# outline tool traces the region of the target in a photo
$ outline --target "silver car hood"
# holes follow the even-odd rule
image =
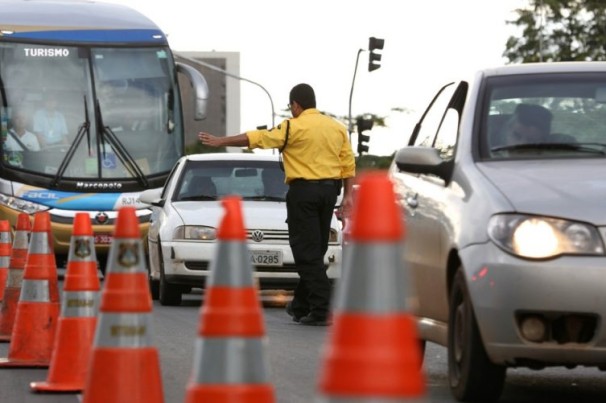
[[[245,228],[254,229],[266,229],[287,230],[286,217],[286,210],[285,203],[276,202],[242,201],[242,209]],[[204,225],[217,227],[225,212],[225,211],[220,201],[195,201],[191,202],[181,202],[173,203],[173,208],[177,211],[184,223],[188,225]]]
[[[514,211],[523,213],[538,214],[556,217],[560,217],[589,222],[599,225],[606,225],[606,159],[559,159],[558,160],[526,161],[498,161],[478,163],[478,168],[501,192],[510,202]]]

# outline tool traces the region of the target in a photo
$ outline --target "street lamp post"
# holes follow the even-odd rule
[[[269,98],[271,106],[272,120],[272,127],[276,126],[275,125],[275,112],[273,100],[270,94],[262,85],[258,83],[240,76],[230,73],[227,71],[211,64],[187,57],[179,53],[179,57],[188,61],[195,64],[200,65],[223,74],[226,76],[238,79],[243,81],[248,82],[259,87],[266,93]]]

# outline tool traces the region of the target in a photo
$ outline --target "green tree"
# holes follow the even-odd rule
[[[510,36],[506,43],[506,49],[503,55],[512,63],[549,62],[556,61],[593,61],[606,60],[606,2],[602,0],[529,0],[529,6],[515,10],[518,18],[506,22],[520,28],[521,36]]]

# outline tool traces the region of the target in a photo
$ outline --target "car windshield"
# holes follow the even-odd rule
[[[606,157],[606,74],[599,73],[576,73],[574,74],[553,74],[520,76],[516,75],[495,78],[488,80],[487,93],[482,122],[479,130],[483,156],[488,159],[588,158]]]
[[[280,169],[278,163],[274,161],[231,160],[229,161],[189,161],[184,168],[176,190],[173,201],[185,201],[216,200],[227,195],[239,195],[245,200],[278,201],[285,201],[286,193],[288,189],[285,180],[284,174]]]

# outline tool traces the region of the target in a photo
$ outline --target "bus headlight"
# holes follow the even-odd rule
[[[583,223],[546,217],[518,214],[502,214],[493,216],[488,222],[488,235],[497,245],[508,252],[520,257],[534,259],[542,259],[551,258],[565,254],[604,255],[604,247],[597,229],[590,225]]]
[[[34,214],[38,212],[46,211],[50,209],[48,206],[43,205],[29,201],[19,198],[0,194],[0,204],[16,211],[25,213],[30,214]]]

